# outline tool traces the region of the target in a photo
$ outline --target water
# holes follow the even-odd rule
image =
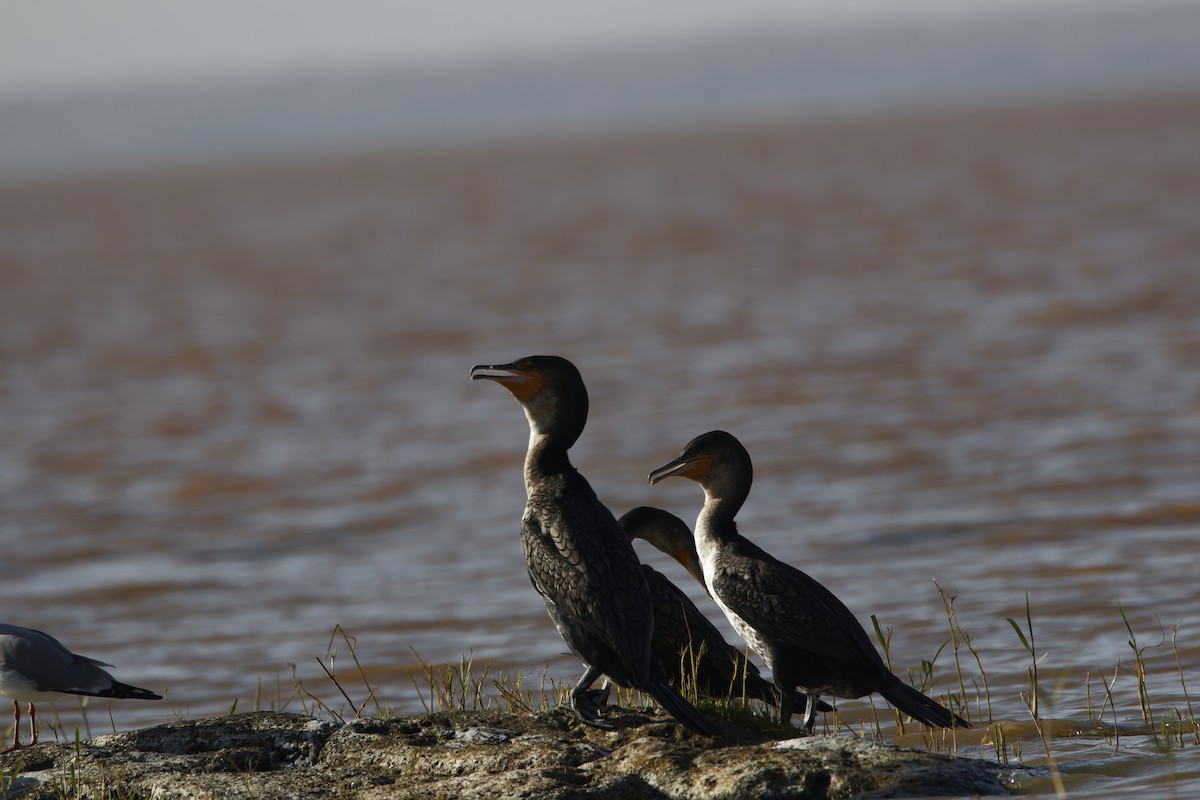
[[[169,694],[167,704],[92,704],[87,719],[94,734],[254,705],[296,708],[291,667],[315,696],[343,703],[319,667],[337,624],[356,636],[357,654],[382,698],[401,711],[418,711],[419,662],[457,662],[464,653],[499,670],[571,680],[579,674],[525,578],[517,539],[526,421],[505,391],[468,380],[469,366],[545,351],[578,363],[592,393],[592,418],[572,457],[614,511],[652,503],[693,519],[701,494],[686,480],[649,487],[644,477],[702,431],[722,427],[741,437],[755,460],[756,486],[740,517],[743,533],[831,587],[868,626],[872,612],[893,632],[891,657],[902,675],[936,653],[949,634],[937,583],[947,591],[984,664],[993,718],[1008,721],[1025,763],[1038,763],[1042,748],[1022,699],[1030,660],[1006,618],[1023,619],[1029,597],[1048,716],[1081,726],[1112,680],[1120,742],[1091,733],[1057,741],[1055,755],[1071,792],[1095,797],[1200,792],[1198,747],[1174,748],[1128,732],[1142,723],[1121,606],[1146,653],[1154,718],[1186,703],[1170,632],[1191,691],[1200,692],[1195,542],[1200,529],[1200,95],[949,113],[624,140],[0,187],[0,534],[3,620],[47,630],[78,651],[114,663],[120,679]],[[357,702],[366,698],[340,639],[336,667]],[[995,748],[970,732],[958,748],[994,757]],[[949,647],[935,665],[943,689],[955,673]],[[56,705],[66,731],[82,720],[73,702]],[[645,554],[700,600],[684,572]],[[870,714],[866,702],[838,704],[850,720]],[[979,672],[964,649],[968,681]]]

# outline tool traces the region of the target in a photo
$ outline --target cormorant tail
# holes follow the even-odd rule
[[[932,727],[970,727],[968,722],[894,676],[894,680],[879,689],[879,693],[893,705],[916,720]]]
[[[712,723],[665,681],[652,681],[643,689],[650,695],[679,722],[695,732],[706,737],[713,737],[718,734]]]

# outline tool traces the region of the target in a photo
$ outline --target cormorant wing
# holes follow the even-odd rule
[[[884,664],[858,621],[845,605],[825,587],[801,571],[776,559],[738,535],[739,541],[723,546],[719,563],[713,575],[711,590],[748,624],[776,639],[823,657],[861,662],[865,656],[884,669]]]
[[[522,524],[521,538],[530,577],[537,592],[587,635],[607,646],[638,682],[648,676],[652,659],[650,645],[653,615],[645,580],[631,544],[611,513],[587,490],[589,508],[583,508],[583,494],[576,486],[571,493],[572,502],[540,502],[538,496],[531,497]]]
[[[719,629],[698,609],[689,596],[667,578],[648,566],[642,566],[655,606],[656,635],[660,627],[672,625],[679,629],[672,633],[680,642],[687,642],[689,637],[694,648],[698,650],[702,643],[706,645],[708,653],[722,657],[731,651],[737,652],[724,638]],[[751,674],[757,674],[757,666],[749,664]]]

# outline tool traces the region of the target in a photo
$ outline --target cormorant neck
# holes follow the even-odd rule
[[[731,467],[722,464],[722,469],[710,469],[709,474],[699,481],[706,497],[700,518],[708,523],[713,532],[720,534],[727,532],[736,533],[735,517],[748,497],[752,484],[752,470],[746,458],[746,464],[739,464],[735,461]]]
[[[526,481],[536,477],[559,474],[572,470],[567,451],[575,444],[582,432],[586,419],[586,394],[580,399],[565,399],[556,393],[542,393],[529,402],[521,401],[529,425],[530,435],[525,466]]]
[[[706,492],[704,504],[698,516],[693,534],[695,540],[697,555],[702,565],[705,589],[713,596],[713,582],[722,549],[736,540],[738,536],[737,527],[734,517],[741,503],[732,503],[727,499],[713,497]]]
[[[568,450],[561,439],[551,434],[541,433],[532,429],[524,467],[526,485],[528,486],[545,477],[564,473],[575,470],[569,460]]]
[[[719,536],[726,532],[736,533],[736,527],[735,518],[743,503],[745,498],[741,496],[733,497],[724,497],[711,495],[706,490],[704,503],[697,523],[698,527],[703,526],[707,532]]]

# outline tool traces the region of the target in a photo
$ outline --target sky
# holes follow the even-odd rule
[[[653,0],[606,0],[602,3],[569,0],[0,0],[0,95],[22,95],[114,85],[283,73],[297,69],[333,69],[394,62],[449,62],[518,53],[563,51],[687,38],[784,24],[801,28],[855,25],[887,17],[949,18],[994,12],[996,0]],[[1136,4],[1140,0],[1007,0],[1000,6],[1046,8]]]

